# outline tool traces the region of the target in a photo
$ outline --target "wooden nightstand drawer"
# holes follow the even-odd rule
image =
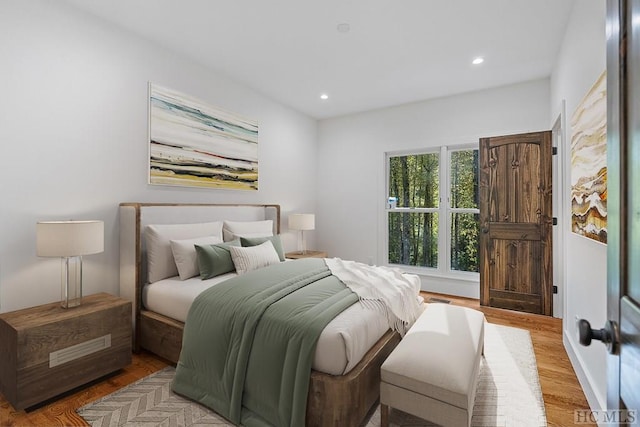
[[[104,293],[84,297],[81,306],[67,309],[61,308],[59,302],[4,314],[0,314],[0,390],[16,409],[22,409],[38,403],[124,367],[131,363],[131,302]]]

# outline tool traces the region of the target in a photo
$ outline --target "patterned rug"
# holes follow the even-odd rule
[[[546,426],[546,419],[533,348],[528,331],[516,328],[487,324],[485,331],[485,357],[482,361],[471,426],[484,427],[512,426],[523,427]],[[92,426],[201,426],[207,425],[232,426],[225,420],[207,408],[174,394],[170,390],[170,384],[175,372],[174,367],[168,367],[76,411]],[[397,410],[392,410],[390,416],[392,427],[421,427],[434,425]],[[379,406],[366,422],[365,427],[380,427]]]

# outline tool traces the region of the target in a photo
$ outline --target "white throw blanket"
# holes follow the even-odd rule
[[[403,273],[398,269],[379,266],[371,266],[353,261],[345,261],[338,258],[326,258],[325,261],[332,274],[336,276],[348,287],[359,296],[360,302],[364,305],[381,311],[386,316],[390,328],[398,332],[402,337],[423,311],[422,300],[419,296],[420,286],[420,278],[416,275]]]

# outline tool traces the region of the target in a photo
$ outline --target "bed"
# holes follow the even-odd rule
[[[137,203],[121,203],[120,211],[120,296],[133,301],[134,337],[134,348],[147,350],[174,363],[178,361],[182,344],[183,322],[184,316],[163,309],[149,297],[149,287],[144,286],[148,281],[146,245],[144,235],[146,227],[153,224],[179,224],[226,220],[241,221],[253,221],[272,220],[274,236],[280,232],[280,207],[276,205],[167,204]],[[398,333],[386,331],[344,375],[329,374],[314,367],[311,374],[307,403],[306,424],[310,426],[359,425],[379,397],[380,366],[400,340]],[[199,279],[192,280],[197,289]],[[332,372],[330,367],[321,370]]]

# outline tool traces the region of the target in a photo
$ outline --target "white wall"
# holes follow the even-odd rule
[[[385,248],[382,244],[385,230],[383,210],[387,196],[385,192],[385,152],[448,145],[477,144],[478,138],[549,129],[549,79],[545,79],[514,85],[405,105],[321,121],[319,125],[318,160],[317,248],[328,251],[330,255],[365,262],[382,263]],[[458,282],[423,278],[423,289],[454,294],[479,297],[479,282]]]
[[[35,225],[38,220],[61,219],[99,219],[105,221],[105,253],[85,257],[84,294],[100,292],[118,293],[118,203],[125,201],[241,203],[280,203],[284,220],[289,212],[313,211],[315,207],[317,121],[269,100],[252,90],[214,73],[191,61],[58,2],[31,0],[0,0],[0,141],[2,165],[0,169],[0,313],[60,299],[60,265],[58,260],[35,257]],[[259,121],[259,192],[178,188],[147,185],[147,81],[172,88]],[[287,251],[295,249],[296,235],[288,232],[284,239]],[[315,246],[310,232],[310,246]]]
[[[566,313],[563,324],[565,345],[592,409],[606,408],[606,351],[604,346],[596,343],[588,347],[582,347],[577,340],[576,318],[584,318],[590,321],[594,328],[601,328],[606,320],[606,262],[607,246],[570,232],[570,188],[566,187],[564,206],[567,220],[565,237],[566,247],[565,273],[566,283]],[[567,124],[567,131],[565,152],[570,153],[570,140],[571,136],[570,119],[580,101],[593,85],[606,67],[605,1],[577,1],[574,7],[551,79],[551,121],[557,116],[562,100],[566,100]],[[566,156],[565,181],[570,186],[569,175],[570,171],[569,156]]]

